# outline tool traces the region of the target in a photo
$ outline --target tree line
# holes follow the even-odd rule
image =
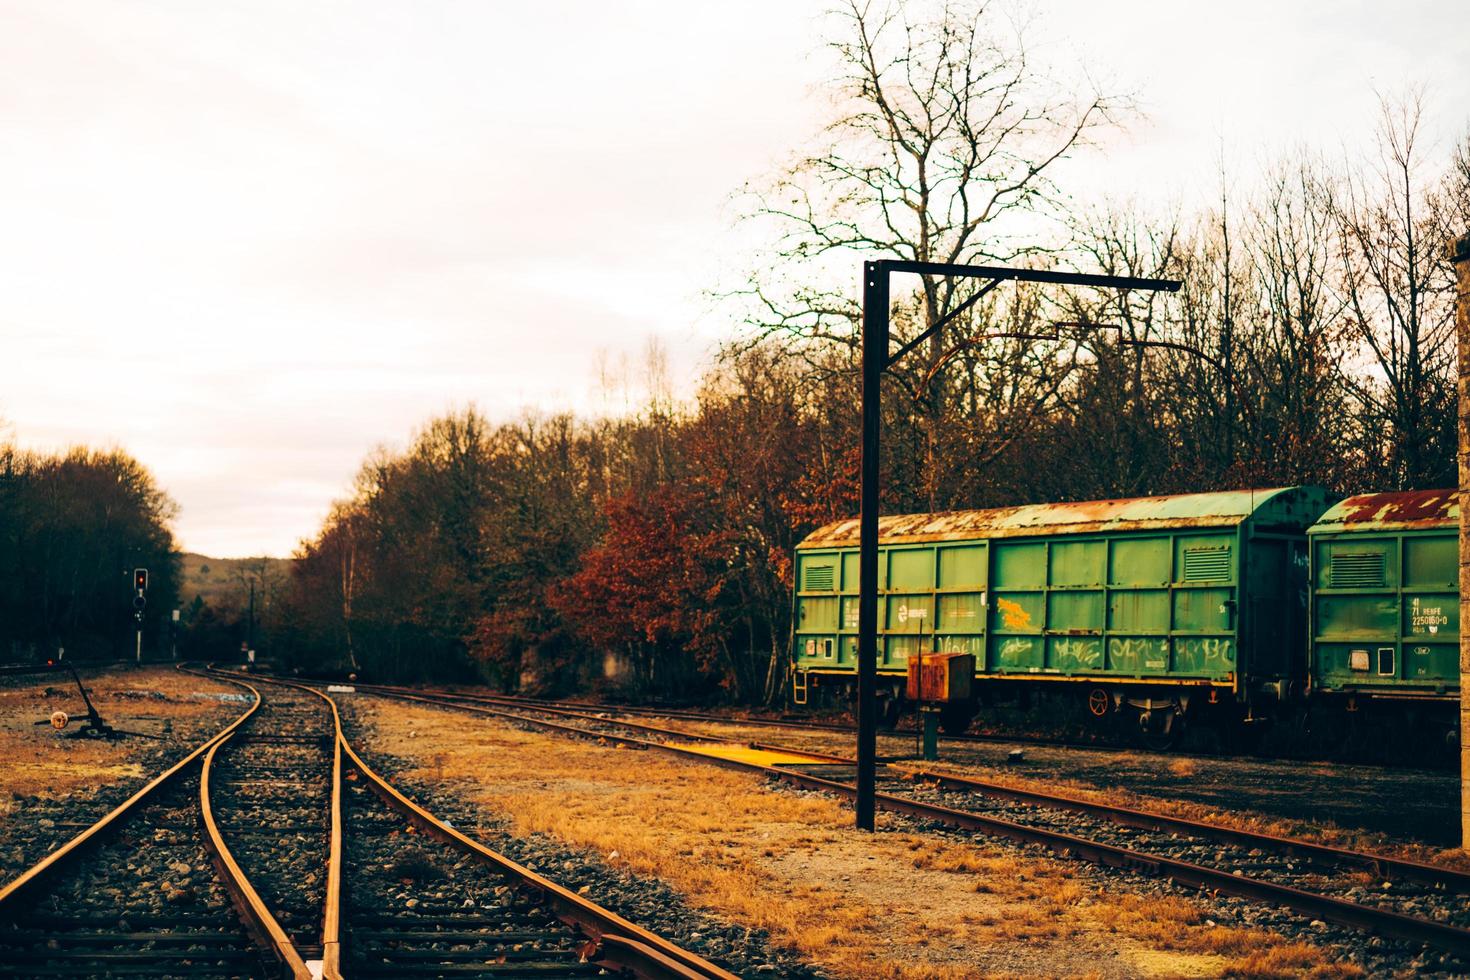
[[[465,678],[479,673],[504,686],[566,691],[600,675],[609,657],[631,682],[646,690],[725,688],[740,700],[765,701],[776,692],[790,628],[787,588],[792,550],[802,529],[846,513],[852,493],[844,487],[853,452],[841,443],[843,424],[805,396],[800,374],[765,354],[749,352],[710,374],[695,406],[655,405],[627,418],[580,419],[565,414],[494,425],[470,408],[430,421],[402,453],[378,452],[363,465],[352,498],[337,504],[318,535],[299,549],[285,608],[286,647],[299,667],[331,666],[391,678]]]
[[[834,82],[832,123],[776,173],[736,194],[742,220],[765,245],[739,281],[714,291],[733,328],[688,401],[668,396],[662,357],[651,348],[647,403],[619,416],[536,415],[496,422],[467,407],[427,421],[405,449],[375,451],[282,580],[265,566],[239,573],[257,586],[256,646],[306,671],[348,671],[382,679],[487,679],[504,687],[566,692],[611,673],[644,690],[770,702],[783,691],[790,633],[792,548],[816,526],[857,513],[861,307],[853,272],[868,258],[1017,265],[1183,280],[1179,293],[1117,292],[1010,284],[979,295],[975,282],[924,276],[893,292],[894,347],[947,323],[884,376],[883,510],[893,513],[1303,483],[1350,491],[1452,486],[1455,481],[1453,279],[1444,244],[1470,227],[1470,132],[1449,149],[1427,141],[1423,92],[1387,96],[1363,121],[1373,150],[1361,159],[1301,149],[1242,175],[1221,167],[1214,201],[1157,213],[1113,201],[1083,206],[1068,194],[1069,173],[1134,110],[1129,99],[1042,65],[1012,22],[979,3],[941,6],[852,4],[833,13],[832,53],[845,70]],[[0,444],[0,642],[13,658],[128,654],[132,638],[130,569],[150,568],[148,645],[158,648],[180,588],[170,500],[125,452],[78,449],[48,456]],[[222,656],[248,634],[238,610],[195,602],[184,610],[183,653]]]
[[[1249,195],[1225,195],[1212,207],[1153,220],[1119,208],[1066,214],[1067,247],[1044,258],[1119,275],[1182,278],[1180,294],[1115,294],[1020,287],[984,298],[916,358],[891,370],[885,388],[885,510],[914,511],[1314,482],[1343,491],[1443,486],[1454,482],[1452,276],[1441,245],[1456,226],[1470,226],[1470,141],[1437,168],[1420,157],[1417,102],[1384,103],[1377,125],[1380,159],[1346,173],[1307,153],[1276,162]],[[690,405],[659,397],[625,418],[528,417],[497,425],[468,408],[428,422],[406,451],[375,453],[313,541],[303,543],[278,619],[261,644],[309,668],[331,666],[399,679],[486,676],[503,685],[565,690],[597,677],[609,655],[645,690],[717,690],[748,702],[774,698],[782,683],[789,631],[791,549],[807,531],[856,512],[858,321],[854,297],[799,281],[779,306],[781,263],[753,275],[743,333],[725,347]],[[964,290],[936,278],[894,304],[897,345],[967,300]],[[856,247],[758,201],[749,217],[788,223],[782,264]],[[995,261],[994,253],[950,245],[940,225],[894,240],[880,255],[925,260]],[[813,157],[779,178],[788,185],[831,163]],[[1039,253],[1010,245],[1009,261],[1035,261]],[[912,140],[922,157],[936,159],[934,147]]]
[[[140,463],[123,451],[75,448],[59,453],[32,452],[0,441],[0,660],[28,662],[51,658],[80,659],[131,657],[135,651],[134,569],[148,568],[147,606],[143,619],[145,656],[168,650],[171,611],[178,599],[177,557],[169,524],[177,508]]]
[[[847,73],[835,82],[836,117],[816,143],[773,177],[740,192],[743,217],[771,244],[740,284],[719,293],[738,326],[687,405],[660,396],[625,417],[530,416],[497,425],[469,408],[429,421],[405,451],[375,453],[315,537],[301,546],[286,604],[290,654],[305,668],[331,665],[391,678],[484,676],[504,686],[564,691],[600,676],[610,661],[644,691],[717,692],[752,703],[779,697],[789,650],[792,548],[808,531],[856,512],[861,302],[851,275],[864,258],[1026,265],[1185,281],[1179,293],[1112,292],[1012,285],[977,296],[975,283],[926,275],[893,298],[894,347],[955,313],[947,326],[884,376],[884,510],[895,513],[1303,483],[1352,492],[1455,484],[1453,278],[1444,243],[1470,226],[1470,135],[1448,154],[1425,146],[1423,93],[1384,98],[1372,120],[1374,154],[1354,161],[1301,150],[1243,179],[1222,171],[1214,203],[1155,216],[1116,203],[1083,209],[1066,196],[1065,166],[1132,110],[1128,99],[1046,74],[1011,27],[983,5],[949,4],[937,10],[855,4],[838,10],[832,49]]]

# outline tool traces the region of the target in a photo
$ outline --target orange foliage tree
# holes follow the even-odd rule
[[[550,604],[595,648],[624,652],[641,689],[674,688],[700,666],[698,652],[706,651],[710,632],[718,629],[719,583],[704,565],[708,547],[698,525],[706,523],[702,500],[684,488],[664,486],[646,495],[630,493],[611,499],[605,509],[607,528],[601,543],[584,553],[579,571],[549,589]],[[696,653],[692,663],[683,653]]]

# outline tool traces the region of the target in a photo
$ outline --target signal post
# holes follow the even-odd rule
[[[148,570],[144,568],[135,568],[133,574],[133,581],[135,592],[133,600],[135,624],[135,662],[141,665],[141,655],[144,613],[146,605],[146,593],[148,582]]]
[[[875,827],[876,789],[877,671],[877,642],[879,611],[878,515],[880,496],[881,395],[883,374],[901,358],[955,322],[994,288],[1008,281],[1147,291],[1178,291],[1181,281],[1060,272],[1030,269],[897,260],[878,260],[863,263],[860,539],[857,665],[857,726],[855,808],[857,829],[872,831]],[[891,306],[890,276],[899,274],[968,279],[977,283],[970,296],[897,350],[892,350],[890,328]],[[1005,331],[981,331],[965,339],[966,345],[1003,337],[1031,340],[1043,338]]]

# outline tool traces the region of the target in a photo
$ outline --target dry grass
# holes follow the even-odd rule
[[[899,768],[920,768],[983,780],[1007,787],[1044,792],[1060,792],[1090,801],[1125,806],[1272,835],[1293,837],[1329,845],[1363,850],[1403,859],[1427,862],[1470,871],[1470,853],[1458,848],[1446,849],[1396,840],[1375,832],[1340,827],[1328,822],[1311,822],[1240,810],[1222,810],[1215,807],[1135,792],[1121,787],[1100,788],[1085,781],[1058,777],[1030,778],[1002,768],[987,766],[967,766],[942,762],[932,762]],[[830,751],[830,740],[821,734],[809,735],[793,731],[773,734],[771,729],[746,727],[735,723],[695,723],[680,721],[669,724],[712,735]],[[1167,761],[1168,770],[1176,777],[1186,778],[1199,774],[1200,761],[1188,758],[1177,758]],[[1157,762],[1126,751],[1113,756],[1121,767]]]
[[[130,739],[115,741],[67,738],[86,717],[86,708],[70,674],[51,674],[9,681],[0,691],[0,792],[50,797],[145,775],[139,759],[149,757],[162,744],[152,740]],[[156,734],[170,726],[180,737],[199,731],[198,741],[245,708],[193,696],[197,693],[239,693],[241,689],[163,668],[125,669],[83,672],[83,680],[100,714],[114,728]],[[56,710],[65,711],[73,721],[63,733],[35,722],[44,721]],[[0,816],[9,813],[17,805],[9,798],[0,800]]]
[[[1205,918],[1197,906],[1181,898],[1119,894],[1097,912],[1097,920],[1110,930],[1145,940],[1161,949],[1201,954],[1212,957],[1220,964],[1220,975],[1235,977],[1360,977],[1364,972],[1355,965],[1323,962],[1320,950],[1308,944],[1284,942],[1277,935],[1258,929],[1229,928],[1217,925]]]
[[[518,834],[543,833],[600,853],[608,863],[661,879],[697,905],[741,925],[762,928],[835,976],[906,979],[979,976],[1217,976],[1238,966],[1266,976],[1274,964],[1295,963],[1298,972],[1333,970],[1320,949],[1298,948],[1271,934],[1211,926],[1197,906],[1184,900],[1106,893],[1068,862],[1018,855],[1012,848],[905,833],[879,817],[883,833],[868,836],[851,829],[852,813],[825,796],[774,792],[757,777],[644,752],[612,748],[514,729],[489,720],[408,705],[363,701],[359,709],[378,726],[375,748],[413,762],[413,777],[441,782],[507,820]]]
[[[1198,804],[1136,793],[1122,788],[1114,788],[1104,791],[1079,781],[1064,779],[1033,779],[998,770],[983,771],[941,762],[923,763],[923,769],[979,779],[1010,788],[1041,792],[1058,792],[1088,801],[1127,807],[1216,824],[1252,832],[1296,838],[1328,845],[1367,851],[1397,858],[1438,864],[1470,871],[1470,855],[1460,849],[1444,849],[1392,840],[1381,834],[1270,816],[1243,810],[1222,810]],[[1179,759],[1168,764],[1177,775],[1191,775],[1197,768],[1195,760]]]

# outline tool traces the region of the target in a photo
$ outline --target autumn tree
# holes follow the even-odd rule
[[[645,692],[676,692],[678,681],[690,678],[692,665],[683,655],[696,635],[707,631],[719,590],[701,563],[702,551],[691,542],[708,525],[697,513],[700,502],[694,495],[669,486],[645,496],[630,494],[611,499],[606,506],[607,531],[602,541],[582,555],[581,568],[549,591],[552,604],[593,646],[622,653],[633,668],[638,687]]]
[[[731,360],[705,378],[697,411],[683,433],[691,484],[703,493],[711,524],[690,534],[689,546],[701,557],[708,583],[706,593],[729,609],[729,616],[710,623],[717,629],[695,634],[694,645],[717,656],[737,700],[769,703],[776,698],[785,679],[790,622],[793,551],[800,538],[820,524],[848,515],[856,503],[850,434],[833,439],[833,414],[803,397],[803,380],[792,364],[759,347]]]
[[[290,603],[298,629],[293,639],[292,659],[309,664],[358,664],[381,676],[399,677],[425,673],[446,677],[468,672],[467,627],[485,607],[485,512],[492,502],[494,443],[490,424],[472,408],[431,419],[404,454],[378,450],[362,465],[353,499],[340,503],[320,533],[298,550]]]
[[[370,542],[367,534],[365,509],[360,501],[341,501],[333,506],[315,539],[302,544],[296,552],[285,597],[285,615],[290,635],[284,655],[293,666],[341,663],[354,672],[363,668],[355,633],[361,611],[357,601],[372,577],[370,569]]]

